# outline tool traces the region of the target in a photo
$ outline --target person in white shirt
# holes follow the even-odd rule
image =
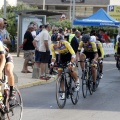
[[[120,31],[119,31],[117,36],[116,37],[116,42],[118,42],[118,38],[120,37]]]
[[[40,79],[45,80],[49,80],[50,78],[51,77],[47,77],[46,78],[45,73],[46,64],[48,64],[50,55],[50,49],[49,47],[51,43],[51,35],[50,37],[49,33],[51,29],[51,25],[49,24],[44,25],[45,28],[36,36],[33,42],[34,48],[35,46],[37,53],[40,55],[35,54],[35,62],[39,62],[41,64],[40,66],[41,70],[41,74]]]

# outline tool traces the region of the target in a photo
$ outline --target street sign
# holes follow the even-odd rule
[[[120,6],[114,5],[108,5],[108,14],[112,17],[118,21],[120,21]]]
[[[84,3],[85,2],[85,0],[75,0],[76,3]],[[61,2],[64,2],[64,3],[69,3],[71,0],[61,0]],[[73,1],[73,0],[72,1]]]

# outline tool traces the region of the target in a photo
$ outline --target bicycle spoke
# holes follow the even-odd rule
[[[75,91],[75,80],[73,78],[69,78],[71,82],[71,89],[70,87],[71,94],[70,92],[71,96],[71,100],[74,105],[76,105],[79,99],[79,91]]]
[[[65,80],[59,77],[56,83],[56,97],[57,103],[59,107],[59,108],[63,108],[65,106],[66,100],[66,86],[65,88],[66,84],[65,86]],[[62,98],[63,92],[65,94],[65,98],[64,99],[60,99],[61,96]],[[64,91],[62,89],[62,84],[61,86],[62,82],[64,85],[64,89],[63,87]]]

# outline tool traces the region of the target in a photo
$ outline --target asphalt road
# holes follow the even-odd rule
[[[81,90],[80,92],[80,96],[79,101],[77,105],[73,105],[70,99],[68,99],[66,105],[64,109],[60,109],[58,108],[55,96],[55,82],[49,84],[37,86],[29,88],[23,89],[21,91],[23,99],[24,107],[23,120],[80,120],[120,120],[120,72],[116,69],[115,64],[114,58],[112,57],[106,57],[104,61],[104,76],[100,83],[100,84],[96,92],[92,95],[88,94],[87,98],[83,98]]]

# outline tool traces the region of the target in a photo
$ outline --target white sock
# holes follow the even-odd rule
[[[80,84],[80,80],[79,79],[74,83],[79,84]]]

